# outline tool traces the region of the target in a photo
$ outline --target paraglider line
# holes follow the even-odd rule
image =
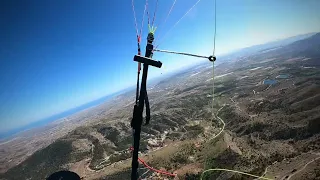
[[[211,171],[224,171],[237,173],[253,177],[260,179],[267,180],[274,180],[269,178],[258,176],[244,172],[234,170],[226,169],[214,168],[216,169],[209,169],[204,171],[201,175],[201,176],[200,180],[202,180],[204,174]]]
[[[191,10],[202,0],[198,0],[184,15],[169,29],[159,41],[158,44],[155,49],[157,49],[157,48],[163,40],[164,38],[165,40],[166,35],[179,23]]]
[[[156,1],[156,5],[153,18],[152,23],[152,28],[154,24],[154,23],[157,10],[158,6],[158,0]]]
[[[139,36],[141,38],[143,28],[145,13],[147,8],[148,2],[148,0],[146,0],[145,6],[144,10],[143,15],[141,26]]]
[[[164,22],[158,25],[158,30],[159,28],[162,24],[166,24],[168,18],[172,11],[175,4],[177,0],[174,0],[174,1],[164,21]],[[158,39],[159,34],[158,36],[154,39]]]
[[[135,14],[134,0],[132,0],[132,6],[134,17],[135,24],[136,32],[137,36],[139,36],[137,24],[136,13]]]

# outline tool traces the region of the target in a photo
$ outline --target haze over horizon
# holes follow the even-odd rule
[[[0,52],[0,82],[1,86],[0,95],[0,120],[1,125],[0,132],[11,130],[78,106],[129,87],[136,83],[136,63],[132,61],[132,57],[137,51],[136,38],[131,1],[117,1],[111,2],[102,0],[91,2],[83,0],[79,1],[20,1],[1,2],[1,11],[5,13],[0,20],[2,26]],[[306,2],[284,0],[280,2],[275,0],[266,2],[249,0],[240,2],[235,0],[225,1],[217,0],[217,31],[216,54],[221,55],[241,48],[264,43],[297,35],[320,31],[320,15],[316,10],[320,5],[320,1],[312,0]],[[159,48],[207,55],[212,54],[213,42],[207,39],[213,39],[213,23],[214,19],[213,6],[213,1],[207,0],[202,0],[167,36]],[[178,0],[166,24],[162,23],[173,1],[160,2],[154,25],[161,25],[156,32],[161,36],[197,1],[182,2]],[[162,73],[175,71],[183,61],[186,67],[199,60],[193,58],[155,53],[154,58],[162,61],[165,66],[161,69],[151,69],[149,78],[157,77]],[[135,1],[135,8],[139,28],[145,1]],[[152,17],[156,1],[149,0],[149,10]],[[145,23],[143,32],[145,37],[147,30]],[[146,43],[142,42],[143,51]]]

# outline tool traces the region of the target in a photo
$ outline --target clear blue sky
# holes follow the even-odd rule
[[[137,51],[136,38],[133,14],[130,0],[13,0],[0,2],[1,13],[0,23],[0,132],[19,127],[90,101],[135,84],[136,80],[136,63],[132,61],[133,56]],[[319,0],[217,0],[217,55],[226,53],[232,50],[277,39],[320,30]],[[159,48],[180,51],[186,51],[200,54],[211,55],[213,46],[214,0],[201,0],[197,6],[170,32]],[[173,0],[160,0],[155,22],[155,26],[161,24],[156,33],[156,37],[163,35],[197,0],[178,0],[166,24],[162,23],[172,4]],[[159,54],[155,53],[154,58],[161,60],[164,64],[164,68],[160,69],[150,68],[150,78],[179,68],[182,61],[186,66],[199,60],[180,56]],[[135,0],[138,24],[140,27],[145,0]],[[152,18],[156,0],[149,0],[149,10]],[[147,26],[145,23],[143,33],[146,38]]]

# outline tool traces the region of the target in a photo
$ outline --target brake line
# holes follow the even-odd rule
[[[152,171],[165,175],[173,177],[177,176],[177,174],[174,174],[169,172],[156,169],[150,166],[142,159],[138,157],[138,161],[143,165],[144,165],[144,167]],[[130,151],[133,151],[134,148],[132,147],[130,147]]]

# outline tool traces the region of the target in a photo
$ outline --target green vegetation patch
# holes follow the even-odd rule
[[[93,154],[91,162],[89,166],[91,169],[95,169],[96,166],[100,163],[103,158],[104,160],[104,153],[105,151],[103,147],[99,142],[98,139],[95,139],[93,142]]]
[[[119,141],[118,140],[120,133],[116,128],[107,126],[105,125],[97,125],[97,127],[96,127],[98,132],[102,134],[105,138],[113,142]]]
[[[113,163],[118,162],[122,160],[125,160],[131,157],[131,153],[129,152],[125,153],[123,153],[115,155],[111,155],[109,161],[109,163]]]

